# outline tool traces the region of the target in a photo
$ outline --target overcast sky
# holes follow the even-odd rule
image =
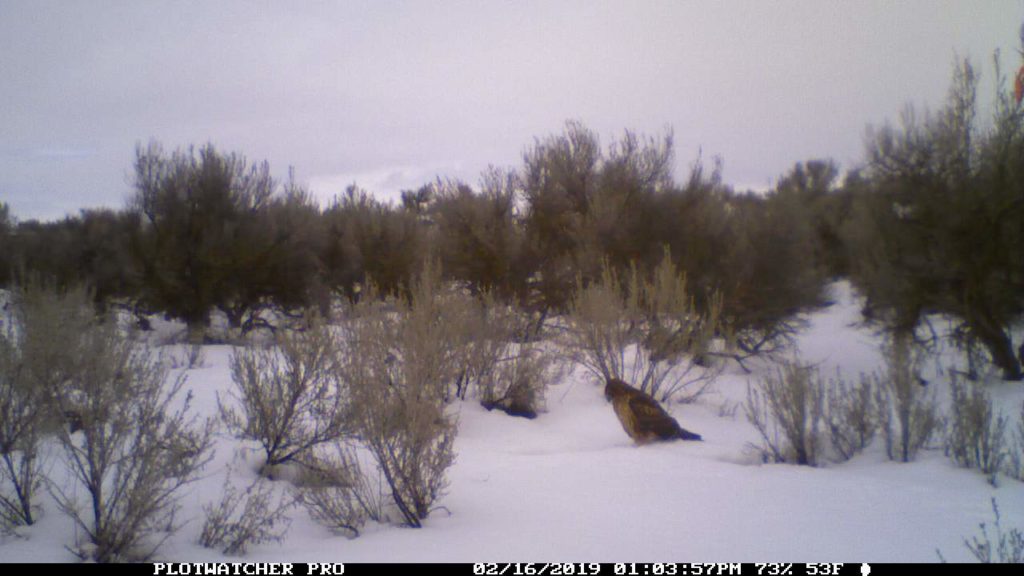
[[[955,55],[968,56],[983,67],[983,103],[992,100],[992,51],[1001,49],[1004,70],[1016,72],[1024,3],[1020,0],[790,2],[734,1],[597,2],[539,1],[345,1],[317,2],[0,0],[0,197],[19,219],[59,217],[86,207],[121,207],[131,191],[131,167],[136,143],[157,139],[167,149],[209,142],[257,161],[266,159],[280,177],[292,166],[298,178],[326,201],[353,181],[382,196],[417,187],[437,176],[458,177],[475,184],[486,165],[517,166],[533,139],[560,132],[568,119],[578,119],[597,132],[605,145],[627,128],[656,136],[670,126],[675,133],[678,180],[698,155],[723,158],[725,181],[737,187],[765,188],[798,161],[831,156],[845,169],[861,161],[866,126],[896,119],[906,103],[937,108],[945,96]]]

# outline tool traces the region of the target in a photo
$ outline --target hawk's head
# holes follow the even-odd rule
[[[632,389],[629,385],[622,381],[614,378],[607,379],[605,390],[605,394],[606,400],[611,401],[615,398],[624,395],[628,395]]]

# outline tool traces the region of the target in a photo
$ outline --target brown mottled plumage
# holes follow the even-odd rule
[[[605,397],[612,402],[615,412],[627,434],[639,445],[654,441],[663,441],[679,439],[688,440],[701,440],[701,436],[681,428],[677,421],[670,415],[649,395],[617,379],[608,379],[605,389]]]

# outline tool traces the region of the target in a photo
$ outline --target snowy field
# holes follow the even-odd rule
[[[768,371],[768,365],[753,365],[754,375],[733,367],[720,376],[711,392],[694,404],[668,407],[684,427],[704,435],[704,443],[681,442],[638,447],[625,435],[599,386],[578,370],[547,391],[547,411],[533,422],[487,411],[471,400],[457,404],[460,426],[448,493],[420,530],[372,524],[355,540],[336,535],[312,521],[302,507],[291,510],[292,523],[284,541],[256,546],[243,558],[250,561],[371,562],[450,561],[693,561],[936,562],[938,549],[948,561],[975,561],[962,540],[979,534],[978,523],[992,521],[991,498],[998,500],[1004,528],[1024,528],[1024,485],[1006,477],[993,489],[979,471],[956,468],[937,443],[909,464],[889,462],[880,439],[852,461],[815,468],[763,463],[750,445],[759,439],[741,409],[748,381]],[[802,360],[819,362],[823,375],[832,375],[838,367],[848,378],[881,367],[877,336],[856,325],[860,315],[845,283],[832,286],[836,304],[814,315],[798,340]],[[259,459],[252,444],[238,442],[222,433],[203,479],[188,488],[178,520],[191,519],[161,547],[161,558],[180,561],[223,561],[225,556],[196,544],[202,525],[202,506],[218,501],[227,470],[239,485],[253,480]],[[43,515],[38,524],[0,542],[0,561],[75,561],[65,546],[75,539],[73,526],[43,490]],[[230,346],[207,346],[204,366],[187,371],[187,386],[194,392],[198,409],[208,416],[216,414],[216,395],[231,389],[228,365]],[[992,381],[988,389],[1015,426],[1024,396],[1024,385]],[[52,478],[66,477],[54,457],[47,466]],[[930,366],[930,378],[945,396],[949,388]]]

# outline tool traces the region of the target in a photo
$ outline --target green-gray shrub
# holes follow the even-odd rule
[[[848,382],[839,375],[827,383],[827,399],[826,422],[829,433],[830,444],[833,449],[835,459],[841,461],[848,460],[868,446],[875,436],[878,426],[878,411],[872,378],[862,373],[856,384]]]
[[[995,415],[990,397],[980,386],[962,381],[954,373],[951,378],[952,398],[950,419],[946,442],[946,453],[957,465],[967,468],[977,468],[985,474],[990,484],[996,486],[998,474],[1008,460],[1007,433],[1008,419],[1001,414]]]
[[[744,408],[748,419],[756,428],[762,439],[761,454],[766,461],[785,462],[815,466],[821,461],[824,438],[823,426],[825,418],[826,400],[825,383],[816,368],[792,362],[783,362],[776,370],[775,374],[748,385],[747,398]]]
[[[887,454],[890,459],[905,462],[913,460],[920,449],[926,446],[935,435],[941,432],[944,422],[938,411],[934,389],[926,386],[921,377],[917,359],[907,338],[895,338],[887,347],[885,355],[886,366],[884,372],[871,374],[879,408],[879,418],[885,441]]]

